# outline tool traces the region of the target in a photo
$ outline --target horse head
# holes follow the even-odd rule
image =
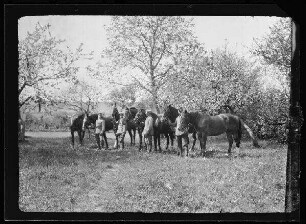
[[[137,113],[138,113],[138,109],[134,107],[130,107],[129,110],[130,114],[132,119],[134,119]]]
[[[112,113],[112,118],[116,121],[118,121],[120,119],[120,115],[118,110],[116,106],[117,105],[114,105]]]
[[[179,114],[178,110],[170,105],[168,105],[164,110],[164,116],[162,116],[166,119],[168,119],[172,122],[174,122],[176,118],[177,118]]]
[[[181,115],[180,123],[178,125],[178,129],[181,130],[188,128],[186,129],[189,129],[190,128],[192,124],[191,125],[192,121],[191,118],[191,114],[186,111],[188,110],[184,110],[180,115]]]
[[[137,125],[144,124],[145,121],[147,116],[144,109],[140,109],[135,115],[135,116],[134,120]]]
[[[82,130],[85,130],[85,127],[90,127],[94,126],[97,119],[98,119],[98,115],[97,114],[93,114],[91,115],[85,114],[83,124],[84,129]]]

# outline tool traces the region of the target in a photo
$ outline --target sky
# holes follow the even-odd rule
[[[275,23],[278,19],[278,17],[261,17],[257,16],[253,17],[235,16],[196,16],[198,17],[193,17],[195,26],[194,28],[194,32],[200,42],[204,44],[207,50],[213,49],[224,46],[227,41],[228,45],[228,48],[244,56],[249,57],[248,49],[252,47],[253,38],[259,38],[263,36],[269,31],[269,27]],[[38,21],[42,26],[48,23],[51,25],[50,30],[52,35],[60,39],[65,39],[67,44],[73,49],[77,48],[81,42],[84,44],[83,48],[85,52],[94,51],[94,59],[90,62],[84,61],[82,66],[85,66],[89,64],[95,64],[99,59],[101,51],[107,46],[107,40],[104,26],[110,25],[110,16],[36,16],[32,17],[22,17],[18,22],[18,35],[21,39],[25,37],[27,33],[33,31]]]

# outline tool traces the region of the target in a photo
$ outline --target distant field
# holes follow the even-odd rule
[[[172,212],[203,213],[236,212],[284,212],[286,157],[287,146],[274,144],[267,142],[261,142],[262,148],[258,149],[252,147],[251,142],[247,141],[242,142],[242,147],[239,153],[235,149],[232,157],[227,157],[227,141],[208,139],[208,157],[204,159],[198,156],[198,150],[189,158],[183,158],[176,156],[174,151],[155,153],[138,152],[137,148],[128,146],[124,151],[115,150],[107,151],[97,151],[93,136],[90,140],[85,136],[85,146],[78,146],[78,138],[75,152],[70,147],[69,132],[61,133],[27,133],[27,141],[19,144],[20,188],[19,208],[23,211],[46,212],[94,212],[137,212]],[[113,133],[108,133],[110,146],[114,144]],[[126,138],[126,146],[130,140]]]

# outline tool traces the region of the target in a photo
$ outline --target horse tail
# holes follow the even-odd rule
[[[241,119],[239,119],[241,124],[246,130],[251,138],[252,138],[253,142],[253,145],[258,148],[261,146],[259,145],[257,140],[252,131]]]
[[[238,136],[239,142],[241,140],[242,134],[242,122],[240,118],[239,117],[238,131]]]

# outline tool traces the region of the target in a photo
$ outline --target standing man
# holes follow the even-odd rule
[[[99,143],[102,143],[102,148],[103,146],[103,141],[102,137],[104,138],[106,146],[106,150],[108,149],[108,145],[106,136],[105,131],[105,121],[102,116],[102,113],[99,113],[98,115],[98,119],[96,121],[95,127],[96,125],[95,135],[96,141],[98,145],[99,150],[101,150],[101,144]]]
[[[122,149],[124,149],[124,139],[126,132],[126,119],[123,112],[120,112],[120,118],[118,122],[118,128],[116,134],[116,141],[115,148],[117,148],[119,146],[118,141],[119,138],[121,140],[119,141],[122,145]]]
[[[147,146],[149,146],[149,152],[153,151],[152,150],[152,138],[154,134],[154,129],[153,125],[154,123],[152,115],[152,111],[151,110],[147,110],[146,113],[147,117],[145,121],[145,126],[143,132],[143,136],[145,144],[145,147],[147,151]]]
[[[184,125],[182,121],[182,117],[184,113],[184,110],[181,106],[179,109],[179,115],[174,123],[170,123],[171,125],[176,126],[175,133],[176,137],[177,135],[177,139],[178,149],[179,147],[178,156],[180,153],[182,157],[183,155],[183,147],[186,147],[187,151],[187,158],[188,156],[188,146],[189,142],[188,131],[189,128],[188,125]],[[182,138],[184,140],[184,144],[182,147]]]

